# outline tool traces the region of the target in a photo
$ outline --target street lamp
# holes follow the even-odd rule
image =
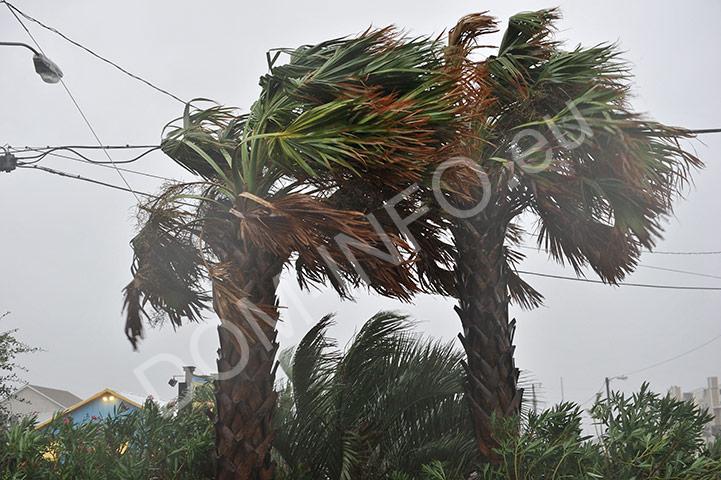
[[[0,42],[0,46],[14,46],[25,47],[34,53],[33,60],[36,73],[39,75],[44,82],[53,84],[59,82],[63,76],[63,74],[60,68],[46,56],[31,46],[23,43],[13,42]]]

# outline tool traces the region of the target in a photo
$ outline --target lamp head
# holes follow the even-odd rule
[[[44,82],[53,84],[59,82],[63,76],[61,69],[57,65],[44,55],[41,52],[33,55],[33,60],[36,72]]]

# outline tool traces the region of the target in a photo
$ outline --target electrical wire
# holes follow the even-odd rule
[[[89,149],[105,149],[112,150],[116,149],[120,150],[133,149],[157,149],[162,147],[159,145],[133,145],[127,144],[125,145],[70,145],[48,146],[34,146],[14,147],[8,144],[7,148],[13,153],[22,153],[34,151],[38,151],[68,149],[82,150]]]
[[[132,163],[140,159],[154,151],[159,149],[159,147],[150,148],[141,154],[126,160],[111,160],[110,162],[94,160],[82,154],[73,148],[67,147],[57,147],[45,151],[41,150],[35,150],[41,153],[34,155],[27,155],[16,157],[19,161],[26,160],[31,160],[23,162],[25,164],[29,164],[38,163],[48,155],[53,155],[52,151],[65,150],[73,153],[78,157],[84,160],[85,162],[95,164],[123,164]]]
[[[688,350],[667,359],[649,365],[645,367],[622,374],[621,376],[629,376],[643,372],[671,362],[678,359],[695,352],[715,342],[721,338],[721,334],[720,334]]]
[[[119,190],[127,191],[132,193],[134,191],[123,187],[82,176],[61,171],[38,165],[18,165],[18,168],[30,168],[44,171],[61,176],[80,180],[100,185]],[[629,283],[619,283],[619,286],[627,286],[651,288],[664,289],[713,291],[721,291],[721,287],[681,286],[683,285],[661,285],[651,284]],[[599,284],[607,285],[599,280],[562,276],[530,271],[518,270],[517,273],[542,277]],[[153,198],[159,198],[158,196],[142,192],[137,192],[138,194]]]
[[[662,289],[685,290],[708,291],[721,291],[721,287],[688,286],[678,285],[668,285],[650,284],[640,283],[622,282],[617,284],[620,286],[636,287]],[[581,278],[558,275],[536,272],[517,270],[517,273],[548,278],[597,284],[608,285],[607,283],[600,280]]]
[[[65,82],[61,77],[60,82],[87,126],[98,145],[102,146],[103,144],[91,123]],[[44,51],[30,31],[9,3],[4,2],[11,13],[26,32],[30,38],[40,51],[45,55]],[[140,199],[138,195],[134,193],[133,189],[121,171],[117,167],[114,162],[107,149],[102,149],[108,159],[115,167],[118,174],[128,189],[132,192],[138,203],[140,203]]]
[[[662,267],[641,264],[637,266],[640,268],[655,269],[653,270],[665,271],[690,275],[707,278],[721,279],[721,276],[717,275],[709,274],[702,273],[685,270]],[[548,253],[548,250],[544,248],[527,245],[515,245],[515,247],[539,252],[543,252]]]
[[[599,389],[594,392],[593,395],[588,398],[584,401],[581,403],[577,405],[580,407],[582,407],[591,401],[596,398],[601,394],[603,389],[605,385],[605,381]]]
[[[654,254],[667,255],[717,255],[721,254],[721,251],[668,251],[650,250],[646,250],[642,253]],[[542,247],[539,247],[526,245],[521,247],[527,249],[548,251]],[[540,235],[536,233],[530,232],[525,232],[525,234],[534,237],[539,237]]]
[[[18,165],[18,169],[22,168],[29,169],[39,170],[64,177],[83,181],[99,185],[118,190],[129,192],[135,195],[140,195],[155,199],[159,198],[158,196],[140,191],[126,188],[121,186],[109,183],[75,174],[73,174],[50,168],[39,165]]]
[[[102,186],[121,191],[132,193],[136,195],[141,195],[149,198],[156,199],[162,198],[157,195],[152,194],[141,191],[128,189],[128,188],[88,177],[62,171],[38,165],[18,165],[17,169],[29,169],[38,170],[71,179],[78,180]],[[177,204],[195,208],[196,205],[179,200],[171,200]]]
[[[717,255],[721,254],[721,251],[647,251],[643,253],[657,254],[666,255]]]
[[[17,18],[17,14],[19,14],[28,20],[54,33],[75,46],[85,51],[96,58],[110,65],[130,77],[143,83],[157,91],[185,105],[189,103],[176,95],[160,87],[136,74],[131,72],[112,61],[95,52],[89,48],[70,38],[55,28],[48,25],[25,13],[7,1],[3,0],[6,5]]]
[[[669,272],[678,273],[695,276],[707,278],[717,279],[721,279],[721,276],[690,271],[685,270],[662,267],[647,265],[638,265],[638,267],[643,268]]]
[[[83,158],[78,158],[56,153],[47,153],[47,155],[70,160],[78,162],[112,169],[113,167],[105,162],[88,161]],[[167,181],[180,183],[181,181],[177,179],[171,178],[130,169],[124,168],[119,168],[121,171],[138,175]],[[32,162],[18,162],[18,166],[32,165],[38,162],[36,161]]]

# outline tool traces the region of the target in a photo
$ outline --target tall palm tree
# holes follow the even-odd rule
[[[406,300],[419,291],[447,292],[449,278],[434,274],[452,261],[452,248],[443,240],[441,223],[429,216],[401,229],[395,225],[382,202],[413,185],[446,156],[463,126],[458,113],[460,90],[443,57],[444,46],[436,39],[404,37],[387,28],[348,38],[268,54],[270,72],[261,78],[261,94],[248,113],[240,116],[232,109],[218,106],[202,109],[187,107],[179,125],[169,126],[161,150],[199,178],[196,182],[170,185],[141,209],[142,228],[132,242],[134,252],[133,279],[125,290],[127,314],[126,334],[135,347],[143,332],[143,316],[155,324],[166,318],[174,326],[200,319],[210,302],[221,321],[219,333],[216,440],[219,479],[270,479],[274,471],[269,449],[273,440],[272,417],[277,395],[273,389],[278,313],[277,281],[285,266],[294,263],[300,284],[329,282],[344,297],[363,280],[381,294]],[[419,207],[423,197],[413,191],[396,206],[399,214],[407,215]],[[423,245],[423,254],[412,254],[412,242]],[[276,64],[280,54],[289,54],[288,64]],[[206,294],[205,279],[212,285],[212,295]],[[376,252],[385,250],[394,262]],[[336,241],[339,234],[346,243]]]
[[[282,478],[323,480],[416,478],[423,465],[433,460],[442,461],[453,478],[464,478],[478,457],[463,393],[462,352],[450,344],[418,338],[410,330],[411,322],[404,316],[389,312],[380,312],[368,320],[343,351],[339,350],[334,340],[328,338],[327,330],[334,320],[328,315],[308,332],[296,348],[283,352],[281,365],[288,375],[288,381],[280,393],[278,413],[276,417],[278,435],[274,446]]]
[[[485,207],[470,217],[454,219],[453,234],[458,253],[456,269],[458,312],[464,330],[460,338],[467,354],[467,394],[481,455],[494,461],[493,418],[517,414],[523,392],[517,387],[518,371],[514,364],[513,334],[516,320],[509,321],[509,302],[513,300],[528,308],[539,305],[543,297],[519,276],[514,266],[523,256],[513,248],[527,233],[518,218],[525,214],[523,225],[536,224],[538,248],[544,248],[555,261],[570,264],[579,276],[588,265],[606,282],[614,284],[634,270],[643,248],[652,248],[663,231],[663,220],[671,213],[672,201],[687,181],[690,169],[702,166],[700,161],[681,147],[678,140],[693,136],[687,131],[648,120],[633,111],[629,104],[629,66],[620,60],[616,45],[604,45],[566,50],[552,36],[559,13],[554,9],[515,14],[510,20],[496,54],[475,62],[471,54],[480,35],[497,31],[494,19],[483,14],[468,15],[450,33],[449,62],[471,71],[474,82],[464,85],[477,97],[483,97],[484,118],[474,124],[479,137],[466,146],[466,154],[479,164],[489,183],[477,189],[474,201],[458,199],[458,207],[469,207],[485,197]]]

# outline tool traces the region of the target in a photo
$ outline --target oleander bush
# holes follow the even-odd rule
[[[169,415],[154,402],[148,401],[143,408],[128,414],[77,425],[59,418],[43,430],[36,430],[34,419],[27,419],[13,425],[0,437],[0,480],[48,480],[52,479],[73,480],[104,480],[155,479],[200,480],[213,478],[214,438],[207,402],[196,402],[179,413]]]
[[[278,408],[275,415],[276,437],[273,453],[278,480],[570,480],[615,479],[680,480],[721,480],[721,441],[706,445],[701,432],[711,417],[691,404],[652,392],[646,384],[635,395],[613,394],[609,402],[599,398],[589,410],[598,435],[584,435],[582,409],[574,403],[563,403],[540,413],[526,412],[522,419],[496,421],[500,465],[480,465],[463,393],[462,355],[454,346],[416,337],[410,331],[411,322],[403,316],[383,311],[369,320],[345,349],[340,349],[326,333],[332,317],[323,318],[296,347],[279,356],[287,378],[279,387]],[[213,396],[210,387],[197,389],[194,403],[173,414],[149,400],[144,408],[116,418],[75,425],[58,418],[46,429],[36,431],[33,419],[25,419],[0,432],[0,480],[202,480],[214,478]]]

